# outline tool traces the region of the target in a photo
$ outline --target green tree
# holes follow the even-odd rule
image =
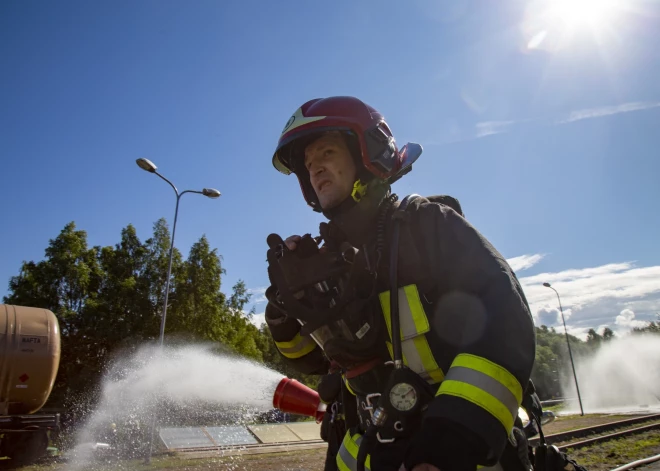
[[[632,333],[636,335],[643,334],[660,334],[660,322],[650,321],[646,326],[642,327],[636,327],[632,329]]]
[[[609,327],[605,327],[603,331],[603,336],[602,334],[603,340],[603,341],[607,342],[615,338],[615,334],[614,333]]]
[[[221,283],[221,277],[224,273],[219,256],[215,249],[211,250],[207,238],[203,237],[192,246],[187,260],[183,263],[175,284],[176,288],[172,296],[173,301],[171,310],[168,315],[167,332],[172,333],[187,333],[193,338],[203,340],[220,341],[224,340],[224,322],[226,318],[223,311],[225,303],[225,295],[220,291]]]
[[[602,343],[603,339],[593,328],[588,331],[587,336],[587,344],[591,347],[598,347]]]
[[[145,243],[148,254],[144,270],[145,277],[150,283],[149,293],[150,299],[153,305],[162,307],[164,299],[169,259],[169,253],[171,242],[171,238],[168,226],[165,219],[161,218],[153,225],[153,235]],[[180,278],[180,274],[183,267],[182,256],[178,249],[174,246],[170,286],[170,291],[176,291],[176,281]]]
[[[147,269],[150,253],[147,246],[140,241],[133,226],[129,225],[121,231],[121,241],[114,247],[105,247],[101,249],[99,258],[101,266],[106,275],[101,286],[98,304],[93,307],[94,314],[85,326],[91,333],[105,332],[104,339],[110,350],[119,344],[136,343],[148,338],[153,338],[157,335],[160,318],[160,306],[154,305]]]
[[[539,395],[543,400],[562,393],[559,389],[561,381],[570,369],[570,358],[565,334],[556,332],[555,329],[543,325],[536,328],[537,351],[532,379],[538,387]],[[568,335],[574,358],[588,356],[593,349],[587,343],[574,336]]]
[[[240,279],[232,288],[232,293],[226,305],[228,317],[228,335],[227,342],[239,353],[247,357],[262,361],[263,359],[263,353],[258,347],[259,329],[251,323],[253,312],[245,312],[245,306],[249,301],[251,296],[248,292],[244,282]]]

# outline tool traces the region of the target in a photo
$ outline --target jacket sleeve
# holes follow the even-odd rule
[[[271,286],[266,292],[266,296],[269,302],[266,307],[265,319],[275,344],[284,362],[300,373],[307,374],[327,374],[329,363],[320,348],[311,337],[301,335],[301,325],[297,320],[288,316],[282,304],[277,300],[275,287]]]
[[[448,207],[431,203],[420,203],[414,213],[412,229],[421,231],[423,244],[420,248],[427,256],[427,270],[442,289],[437,295],[430,314],[431,334],[450,350],[443,365],[444,378],[426,412],[421,430],[412,442],[406,458],[406,468],[411,469],[418,463],[430,463],[441,469],[475,469],[476,465],[492,466],[500,457],[511,433],[524,390],[530,377],[535,355],[535,336],[533,322],[522,288],[508,263],[486,239],[462,217]]]

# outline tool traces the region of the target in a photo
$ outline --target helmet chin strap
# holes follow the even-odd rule
[[[370,173],[363,168],[359,168],[350,194],[340,203],[336,206],[327,210],[321,210],[322,214],[330,221],[349,211],[360,203],[363,199],[368,200],[373,196],[373,193],[379,193],[377,190],[380,185],[387,185],[389,190],[389,185],[382,181],[377,179]],[[356,166],[359,165],[357,159],[353,153]],[[384,195],[379,196],[379,203]]]
[[[349,196],[348,196],[339,204],[327,210],[322,210],[323,215],[328,219],[332,220],[356,206],[369,192],[369,183],[362,183],[362,179],[358,179],[353,183],[353,188]]]
[[[375,180],[365,185],[356,185],[366,187],[366,191],[362,191],[358,201],[351,195],[335,207],[323,211],[323,215],[342,230],[353,244],[357,244],[366,243],[372,231],[371,223],[375,221],[376,216],[381,203],[390,190],[390,186],[387,183]]]

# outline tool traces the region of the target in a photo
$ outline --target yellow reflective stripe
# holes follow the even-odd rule
[[[415,284],[399,288],[399,315],[401,327],[402,351],[404,364],[420,375],[431,384],[440,383],[444,378],[444,373],[439,367],[431,351],[427,340],[424,334],[431,329],[417,288]],[[381,304],[390,339],[392,338],[390,310],[390,291],[378,294]],[[391,342],[386,342],[391,357],[393,357]]]
[[[386,291],[379,294],[379,298],[387,329],[389,338],[392,339],[391,319],[390,308],[390,291]],[[398,299],[401,300],[401,297]]]
[[[469,354],[459,354],[452,363],[451,367],[463,367],[472,369],[481,372],[494,379],[500,383],[513,394],[519,405],[521,404],[523,392],[522,387],[516,378],[508,371],[504,368],[482,357]]]
[[[336,456],[336,463],[340,471],[357,471],[357,458],[360,444],[362,440],[362,436],[358,433],[351,435],[349,430],[347,431],[343,440],[340,448]],[[365,462],[365,469],[370,471],[370,455],[367,455]]]
[[[299,358],[309,353],[315,349],[316,345],[312,339],[308,337],[303,337],[298,332],[293,339],[289,341],[275,342],[275,344],[279,351],[286,357],[292,359]]]
[[[413,339],[415,345],[416,351],[420,353],[423,368],[430,378],[432,384],[438,383],[444,380],[444,373],[439,367],[435,359],[432,354],[426,337],[422,335]]]
[[[415,284],[406,286],[403,288],[407,299],[414,324],[416,334],[428,332],[431,329],[423,307],[417,287]]]
[[[453,380],[446,380],[441,383],[437,395],[450,395],[462,398],[479,406],[487,411],[497,419],[504,427],[508,435],[513,428],[514,418],[505,405],[496,398],[487,392],[473,385],[459,381]]]
[[[352,388],[351,387],[348,378],[347,378],[343,375],[342,375],[345,385],[347,389],[352,395],[356,396],[356,394]]]
[[[306,337],[302,337],[298,332],[295,337],[292,340],[288,341],[279,341],[281,342],[276,341],[275,343],[278,348],[285,348],[285,349],[297,347],[302,341],[306,340]]]
[[[336,461],[337,467],[339,471],[355,471],[357,470],[352,470],[348,465],[344,464],[339,454],[337,454],[336,459]]]
[[[461,397],[480,406],[502,423],[508,434],[511,431],[515,417],[522,400],[522,387],[518,381],[509,371],[491,361],[479,356],[464,353],[459,355],[454,359],[445,379],[438,390],[437,395],[446,394]]]
[[[416,338],[402,342],[402,355],[404,364],[420,375],[431,384],[436,384],[442,381],[445,377],[441,368],[439,368],[430,350],[427,339],[423,335]],[[393,358],[393,347],[391,342],[385,342],[391,358]]]
[[[401,339],[405,340],[427,332],[431,329],[421,301],[417,287],[415,284],[399,288],[399,312],[401,335]],[[390,291],[379,293],[379,298],[390,338],[392,337],[390,306]]]

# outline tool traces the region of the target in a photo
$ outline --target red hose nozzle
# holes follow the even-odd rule
[[[285,377],[281,380],[276,389],[273,398],[273,406],[281,411],[314,417],[318,423],[322,421],[325,411],[325,404],[321,402],[320,398],[317,392],[296,380]]]

